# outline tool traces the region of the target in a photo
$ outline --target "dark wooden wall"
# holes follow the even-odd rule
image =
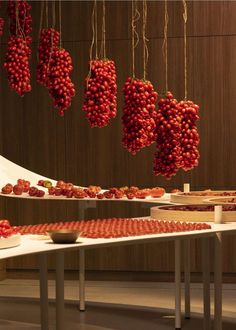
[[[21,98],[9,89],[5,72],[1,69],[0,80],[0,154],[17,163],[33,171],[49,177],[61,179],[83,185],[95,184],[103,187],[129,185],[137,185],[143,187],[161,185],[168,190],[175,187],[181,188],[184,182],[190,182],[193,189],[218,188],[226,189],[236,188],[236,179],[235,166],[236,156],[234,143],[236,139],[236,95],[235,91],[236,79],[236,1],[188,1],[188,83],[189,97],[201,106],[201,119],[199,123],[201,160],[198,168],[188,173],[181,171],[170,181],[152,175],[152,167],[154,145],[142,151],[135,156],[130,155],[121,145],[122,85],[131,72],[131,44],[130,21],[131,1],[106,1],[107,25],[107,52],[109,57],[115,60],[117,68],[119,93],[118,98],[118,114],[108,127],[102,129],[90,128],[81,109],[83,97],[83,83],[88,71],[89,48],[91,41],[91,23],[92,1],[62,1],[62,17],[63,45],[71,54],[74,67],[72,78],[76,86],[76,96],[73,100],[72,107],[62,119],[53,108],[46,89],[35,82],[36,51],[39,26],[40,2],[31,0],[33,19],[32,92]],[[173,270],[173,244],[163,244],[101,250],[88,252],[87,268],[93,270],[128,270],[169,271]],[[1,216],[8,217],[14,224],[33,223],[63,219],[78,219],[80,203],[74,202],[51,202],[2,200]],[[169,88],[179,100],[184,97],[183,54],[183,26],[181,1],[169,1],[168,5],[169,11]],[[148,1],[148,24],[149,54],[148,77],[160,93],[164,90],[164,65],[162,55],[164,6],[162,1]],[[137,204],[100,202],[97,208],[86,211],[86,218],[116,216],[133,216],[146,215],[150,212]],[[236,272],[236,264],[228,261],[236,259],[234,254],[235,240],[229,238],[225,244],[225,258],[224,269],[228,272]],[[36,261],[31,256],[8,262],[8,268],[36,268]],[[197,272],[200,268],[199,242],[195,242],[196,247],[192,253],[192,270]],[[76,253],[67,256],[67,269],[74,269],[79,266]],[[137,76],[142,77],[142,48],[137,49]],[[0,59],[2,67],[6,46],[7,30],[1,42]],[[1,12],[6,11],[4,2]]]

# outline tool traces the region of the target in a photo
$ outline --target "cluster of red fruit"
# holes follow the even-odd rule
[[[30,182],[26,180],[22,179],[18,179],[17,182],[17,184],[13,185],[9,183],[4,186],[1,191],[2,191],[3,194],[9,194],[13,193],[16,195],[22,195],[23,193],[27,193],[32,197],[42,197],[45,195],[45,191],[41,190],[36,187],[30,186]]]
[[[116,199],[120,199],[124,197],[131,199],[136,198],[141,199],[145,199],[148,195],[154,198],[158,198],[164,195],[165,189],[160,187],[141,189],[133,186],[129,187],[124,187],[118,188],[114,187],[101,193],[101,187],[97,186],[90,186],[87,188],[82,188],[75,186],[71,183],[66,183],[61,180],[57,182],[56,187],[50,186],[48,190],[49,195],[62,196],[69,198],[75,197],[81,199],[85,198],[110,199],[114,198]],[[38,183],[38,185],[45,185],[41,179]]]
[[[181,168],[187,171],[198,165],[199,153],[197,147],[199,143],[199,136],[197,130],[196,122],[199,118],[198,114],[199,110],[199,106],[190,101],[184,101],[178,102],[173,96],[172,92],[167,92],[165,99],[161,99],[158,103],[157,118],[156,122],[157,126],[157,150],[154,157],[154,165],[153,170],[155,175],[162,175],[169,179]]]
[[[49,93],[53,100],[53,106],[57,109],[60,116],[64,116],[65,111],[71,106],[71,99],[75,94],[75,90],[74,85],[71,80],[69,76],[73,68],[72,65],[72,60],[69,53],[63,48],[58,47],[59,39],[60,37],[59,32],[51,28],[46,29],[42,29],[40,33],[40,40],[38,50],[38,55],[39,61],[37,65],[36,73],[37,81],[49,89]]]
[[[0,238],[6,238],[15,234],[18,233],[18,230],[14,227],[11,226],[9,221],[4,219],[5,220],[0,220]]]
[[[122,142],[125,148],[127,148],[132,154],[136,154],[140,149],[150,145],[156,140],[156,116],[155,103],[157,99],[158,95],[154,90],[153,85],[148,81],[136,79],[129,77],[125,83],[123,88],[124,98],[124,104],[122,120],[124,128],[123,129],[123,135]]]
[[[97,238],[114,238],[145,235],[169,233],[177,232],[198,230],[211,229],[211,226],[205,223],[192,223],[182,222],[166,221],[150,219],[119,218],[109,218],[107,219],[102,219],[86,220],[66,222],[62,222],[47,224],[27,225],[18,227],[18,231],[22,234],[45,234],[48,230],[70,229],[79,230],[82,237]]]
[[[158,103],[157,116],[156,122],[157,126],[157,150],[154,157],[154,166],[153,170],[155,175],[162,175],[169,179],[174,175],[175,175],[179,168],[181,153],[180,155],[181,123],[181,118],[179,115],[178,105],[178,101],[174,99],[172,94],[168,92],[165,99],[160,99]]]
[[[10,88],[16,91],[20,96],[24,96],[25,92],[29,92],[31,90],[30,79],[29,58],[30,60],[31,52],[30,46],[32,39],[28,34],[32,31],[31,26],[32,19],[30,13],[31,7],[26,0],[18,0],[16,1],[10,0],[8,4],[8,13],[10,20],[10,29],[11,35],[8,40],[8,44],[7,49],[5,60],[4,67],[7,71],[9,84]]]
[[[31,26],[32,22],[32,18],[30,13],[31,9],[31,7],[27,1],[25,0],[10,0],[8,1],[8,5],[7,12],[10,19],[11,19],[10,24],[10,33],[13,35],[17,35],[21,33],[25,36],[30,34],[32,32],[32,28]]]
[[[86,113],[86,117],[90,123],[91,127],[103,127],[108,125],[111,119],[116,116],[117,108],[116,93],[117,95],[116,72],[115,65],[114,61],[110,60],[96,60],[98,59],[90,61],[90,70],[89,75],[86,79],[86,86],[85,91],[83,109]]]
[[[46,87],[48,87],[48,79],[49,63],[52,51],[56,48],[58,47],[59,41],[59,32],[54,29],[50,28],[46,28],[48,29],[42,29],[40,33],[39,43],[38,50],[38,62],[36,70],[36,76],[37,82],[38,82]]]
[[[4,35],[3,34],[4,24],[4,20],[1,16],[0,19],[0,36]]]
[[[181,125],[181,132],[182,136],[181,141],[181,153],[182,157],[180,165],[185,171],[191,170],[192,168],[197,166],[200,155],[198,149],[199,139],[199,135],[197,129],[196,123],[199,118],[199,106],[195,104],[191,101],[181,101],[178,105],[180,113],[182,118]]]

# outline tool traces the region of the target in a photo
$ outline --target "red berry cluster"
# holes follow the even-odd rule
[[[65,49],[61,48],[56,48],[52,53],[51,57],[50,68],[48,78],[48,86],[50,95],[54,101],[54,107],[59,110],[59,116],[63,116],[65,111],[71,106],[71,99],[75,94],[75,90],[74,85],[71,80],[69,75],[73,68],[72,65],[72,61],[69,53]]]
[[[0,220],[0,238],[5,238],[10,237],[10,236],[15,234],[18,233],[18,230],[14,227],[11,226],[9,221],[4,219],[5,220]]]
[[[55,50],[54,49],[58,47],[59,41],[59,32],[54,29],[50,28],[46,28],[48,29],[42,29],[40,33],[40,36],[38,50],[38,62],[36,70],[36,78],[38,82],[46,87],[48,86],[48,80],[49,62],[51,57],[51,53]]]
[[[124,104],[122,120],[123,124],[123,135],[122,142],[125,148],[127,148],[130,153],[135,154],[142,148],[151,145],[156,139],[156,122],[155,124],[156,116],[155,104],[158,94],[154,90],[153,85],[148,81],[136,79],[129,77],[125,83],[123,88],[124,98]]]
[[[158,106],[156,123],[157,127],[157,150],[154,157],[154,166],[153,170],[155,175],[160,175],[165,176],[168,180],[177,172],[180,165],[181,155],[180,156],[181,122],[181,117],[179,116],[178,103],[176,99],[174,99],[172,93],[167,92],[165,100],[163,97],[158,103]]]
[[[69,53],[64,49],[58,47],[60,35],[55,29],[50,28],[48,29],[42,29],[40,35],[40,40],[38,50],[38,55],[39,61],[37,65],[36,73],[36,77],[37,81],[43,85],[48,88],[50,96],[51,96],[54,102],[54,107],[59,110],[59,115],[63,116],[65,111],[71,106],[71,99],[75,94],[75,90],[74,85],[71,80],[69,75],[73,69],[72,65],[72,61]]]
[[[27,1],[25,0],[9,0],[8,5],[7,12],[10,19],[10,31],[11,35],[15,35],[16,36],[21,35],[21,34],[25,36],[30,34],[32,32],[32,28],[31,26],[32,22],[32,18],[30,13],[31,9],[31,7]]]
[[[10,0],[8,7],[8,14],[10,18],[10,26],[11,36],[9,37],[6,56],[5,59],[4,67],[7,71],[9,84],[11,89],[15,90],[20,96],[24,96],[25,92],[31,91],[30,78],[29,60],[31,55],[31,51],[30,46],[32,39],[28,35],[31,31],[31,21],[32,21],[30,13],[31,7],[25,0],[18,0],[16,1]]]
[[[114,238],[134,236],[148,235],[179,232],[211,229],[211,226],[205,223],[194,223],[182,222],[166,221],[150,219],[119,218],[110,218],[106,219],[98,219],[64,222],[60,222],[48,224],[47,223],[34,225],[19,226],[17,229],[21,234],[44,234],[50,230],[68,229],[79,230],[82,237],[97,238]]]
[[[178,102],[173,96],[171,92],[167,92],[165,99],[161,99],[158,103],[157,117],[156,121],[157,129],[157,150],[154,157],[154,166],[153,170],[155,175],[162,175],[169,179],[181,168],[187,171],[198,165],[199,153],[197,147],[199,143],[199,136],[197,129],[196,122],[199,118],[198,114],[199,110],[199,106],[190,101],[182,101]]]
[[[0,19],[0,36],[4,35],[3,34],[4,24],[4,20],[1,16]]]
[[[86,86],[85,91],[83,109],[86,113],[86,117],[89,122],[91,127],[103,127],[108,125],[110,120],[116,116],[117,110],[117,104],[116,97],[117,91],[115,62],[111,60],[96,60],[98,59],[90,61],[90,72],[88,77],[86,80]]]
[[[182,135],[181,140],[181,161],[180,166],[186,171],[190,170],[198,165],[198,162],[200,155],[197,147],[199,143],[199,135],[197,129],[196,123],[199,118],[199,106],[195,104],[191,101],[181,101],[178,105],[179,110],[182,118],[181,125],[181,131]]]

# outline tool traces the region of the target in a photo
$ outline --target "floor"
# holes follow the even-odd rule
[[[173,314],[174,302],[174,287],[172,283],[117,282],[96,282],[90,281],[86,282],[86,302],[87,300],[86,312],[79,312],[77,300],[78,294],[78,283],[75,281],[65,281],[65,287],[66,309],[66,330],[163,330],[174,329],[174,318]],[[8,279],[0,282],[0,330],[29,330],[40,329],[39,292],[38,281],[34,280],[18,280]],[[198,330],[202,329],[202,288],[200,284],[191,284],[191,302],[192,316],[190,320],[182,319],[182,329],[191,330]],[[229,284],[225,284],[223,291],[223,313],[224,317],[223,330],[236,330],[236,285]],[[50,312],[50,330],[55,330],[55,307],[54,303],[55,293],[54,281],[49,281]]]

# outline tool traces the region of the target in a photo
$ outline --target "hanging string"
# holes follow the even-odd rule
[[[169,19],[168,14],[168,5],[167,1],[169,0],[165,0],[165,7],[164,24],[164,38],[162,47],[163,57],[165,64],[165,88],[167,92],[168,90],[168,23]]]
[[[55,4],[55,0],[53,0],[52,3],[52,28],[55,28],[56,22],[56,13]]]
[[[187,5],[186,0],[182,0],[183,4],[184,12],[183,11],[184,28],[184,81],[185,91],[185,95],[184,97],[186,101],[187,99]]]
[[[136,23],[139,19],[140,18],[140,14],[137,7],[137,2],[136,0],[132,0],[132,17],[131,21],[132,35],[132,77],[135,78],[135,49],[137,46],[139,42],[139,36],[136,30]],[[135,39],[136,37],[136,41],[135,43]]]
[[[40,19],[39,32],[39,36],[40,38],[40,34],[42,29],[43,21],[44,7],[44,1],[42,1],[41,4]]]
[[[106,16],[105,9],[105,0],[103,0],[103,5],[102,9],[103,13],[102,18],[102,34],[101,43],[100,54],[101,58],[105,59],[106,57],[106,29],[105,14]]]
[[[94,0],[95,15],[94,17],[95,33],[95,57],[97,60],[98,56],[98,27],[97,12],[97,0]]]
[[[59,0],[59,26],[60,40],[60,48],[62,48],[62,20],[61,5],[61,0]]]
[[[45,0],[46,4],[46,26],[48,29],[49,25],[49,21],[48,8],[48,0]]]
[[[23,29],[21,27],[19,19],[19,5],[18,1],[15,3],[16,7],[15,5],[16,15],[16,33],[17,37],[19,35],[24,38],[25,38],[25,35]]]
[[[95,12],[96,0],[94,2],[94,3],[91,19],[92,35],[92,39],[90,49],[90,61],[92,60],[93,56],[93,48],[95,40]]]
[[[148,55],[148,49],[147,45],[148,39],[146,37],[146,33],[147,15],[147,4],[146,0],[143,0],[143,36],[143,66],[144,72],[143,77],[145,81],[146,79],[147,71]]]

